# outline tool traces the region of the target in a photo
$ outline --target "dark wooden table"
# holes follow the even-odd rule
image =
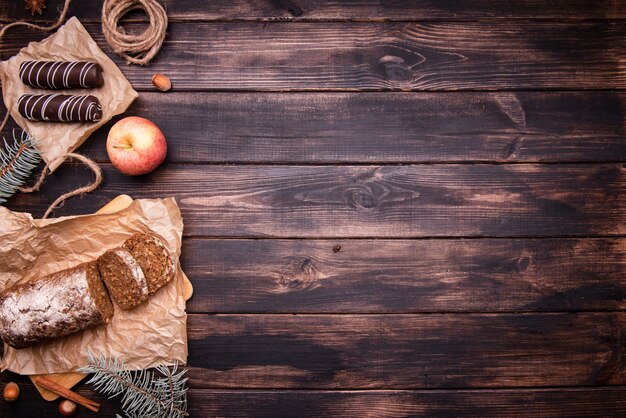
[[[56,215],[88,214],[122,192],[137,198],[176,196],[185,220],[182,264],[197,290],[188,307],[190,413],[197,417],[567,416],[624,416],[626,412],[626,43],[626,3],[619,1],[573,0],[564,3],[544,0],[322,2],[317,0],[228,1],[166,1],[171,24],[162,51],[150,67],[126,66],[107,46],[99,28],[100,0],[82,0],[71,7],[100,46],[118,63],[140,95],[127,114],[149,117],[165,131],[170,147],[166,164],[150,175],[131,179],[109,165],[104,145],[110,122],[78,150],[102,163],[106,178],[101,189],[56,211]],[[14,196],[6,206],[40,216],[56,196],[90,179],[84,168],[69,164],[54,173],[40,193]],[[43,402],[26,378],[4,372],[1,381],[18,380],[23,398],[14,404],[0,403],[1,417],[56,416],[56,405]],[[3,60],[43,34],[21,28],[9,31],[0,49]],[[0,3],[1,22],[27,17],[20,0]],[[149,81],[155,71],[170,75],[175,88],[169,94],[156,92]],[[118,401],[103,399],[82,383],[79,392],[104,401],[103,417],[120,410]],[[43,19],[53,20],[62,2],[50,0]],[[141,16],[136,14],[126,26],[139,30]]]

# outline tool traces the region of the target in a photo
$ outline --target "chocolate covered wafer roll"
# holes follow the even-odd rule
[[[19,76],[23,83],[33,87],[49,89],[88,88],[93,88],[103,86],[102,66],[94,62],[68,61],[25,61],[20,66]]]
[[[70,95],[56,94],[34,95],[26,94],[21,96],[18,102],[18,110],[21,115],[27,119],[34,121],[69,122],[85,122],[87,121],[96,122],[100,120],[102,116],[102,110],[99,102],[96,97],[89,95]]]

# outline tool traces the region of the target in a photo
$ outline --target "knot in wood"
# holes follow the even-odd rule
[[[360,185],[355,187],[351,187],[346,190],[346,199],[349,206],[355,208],[359,209],[372,210],[377,208],[379,204],[379,198],[375,195],[373,191],[370,187],[364,185]]]
[[[386,55],[379,59],[379,63],[388,80],[392,81],[407,82],[411,81],[413,78],[413,74],[411,69],[405,62],[403,58],[395,56]]]
[[[306,257],[302,258],[294,258],[286,260],[285,264],[277,273],[277,288],[280,293],[304,291],[315,289],[320,286],[319,281],[321,277],[320,272],[311,259]]]
[[[531,263],[531,258],[526,256],[525,256],[518,258],[515,263],[515,270],[519,273],[520,273],[527,270]]]

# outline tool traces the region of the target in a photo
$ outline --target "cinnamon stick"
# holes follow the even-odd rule
[[[31,376],[34,382],[44,388],[58,395],[81,405],[94,412],[98,412],[101,405],[95,401],[94,401],[68,389],[42,376]]]

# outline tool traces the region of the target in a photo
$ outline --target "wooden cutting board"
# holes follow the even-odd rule
[[[68,373],[62,373],[42,375],[46,378],[55,382],[67,388],[71,388],[84,379],[88,375],[81,373],[72,372]],[[111,213],[116,212],[125,208],[131,204],[133,200],[129,195],[119,195],[95,213]],[[184,282],[184,288],[183,293],[185,300],[189,300],[193,294],[193,288],[191,283],[185,274],[183,272]],[[44,399],[48,401],[55,401],[59,396],[39,386],[34,382],[33,382],[35,386]],[[31,380],[34,378],[31,375]]]

